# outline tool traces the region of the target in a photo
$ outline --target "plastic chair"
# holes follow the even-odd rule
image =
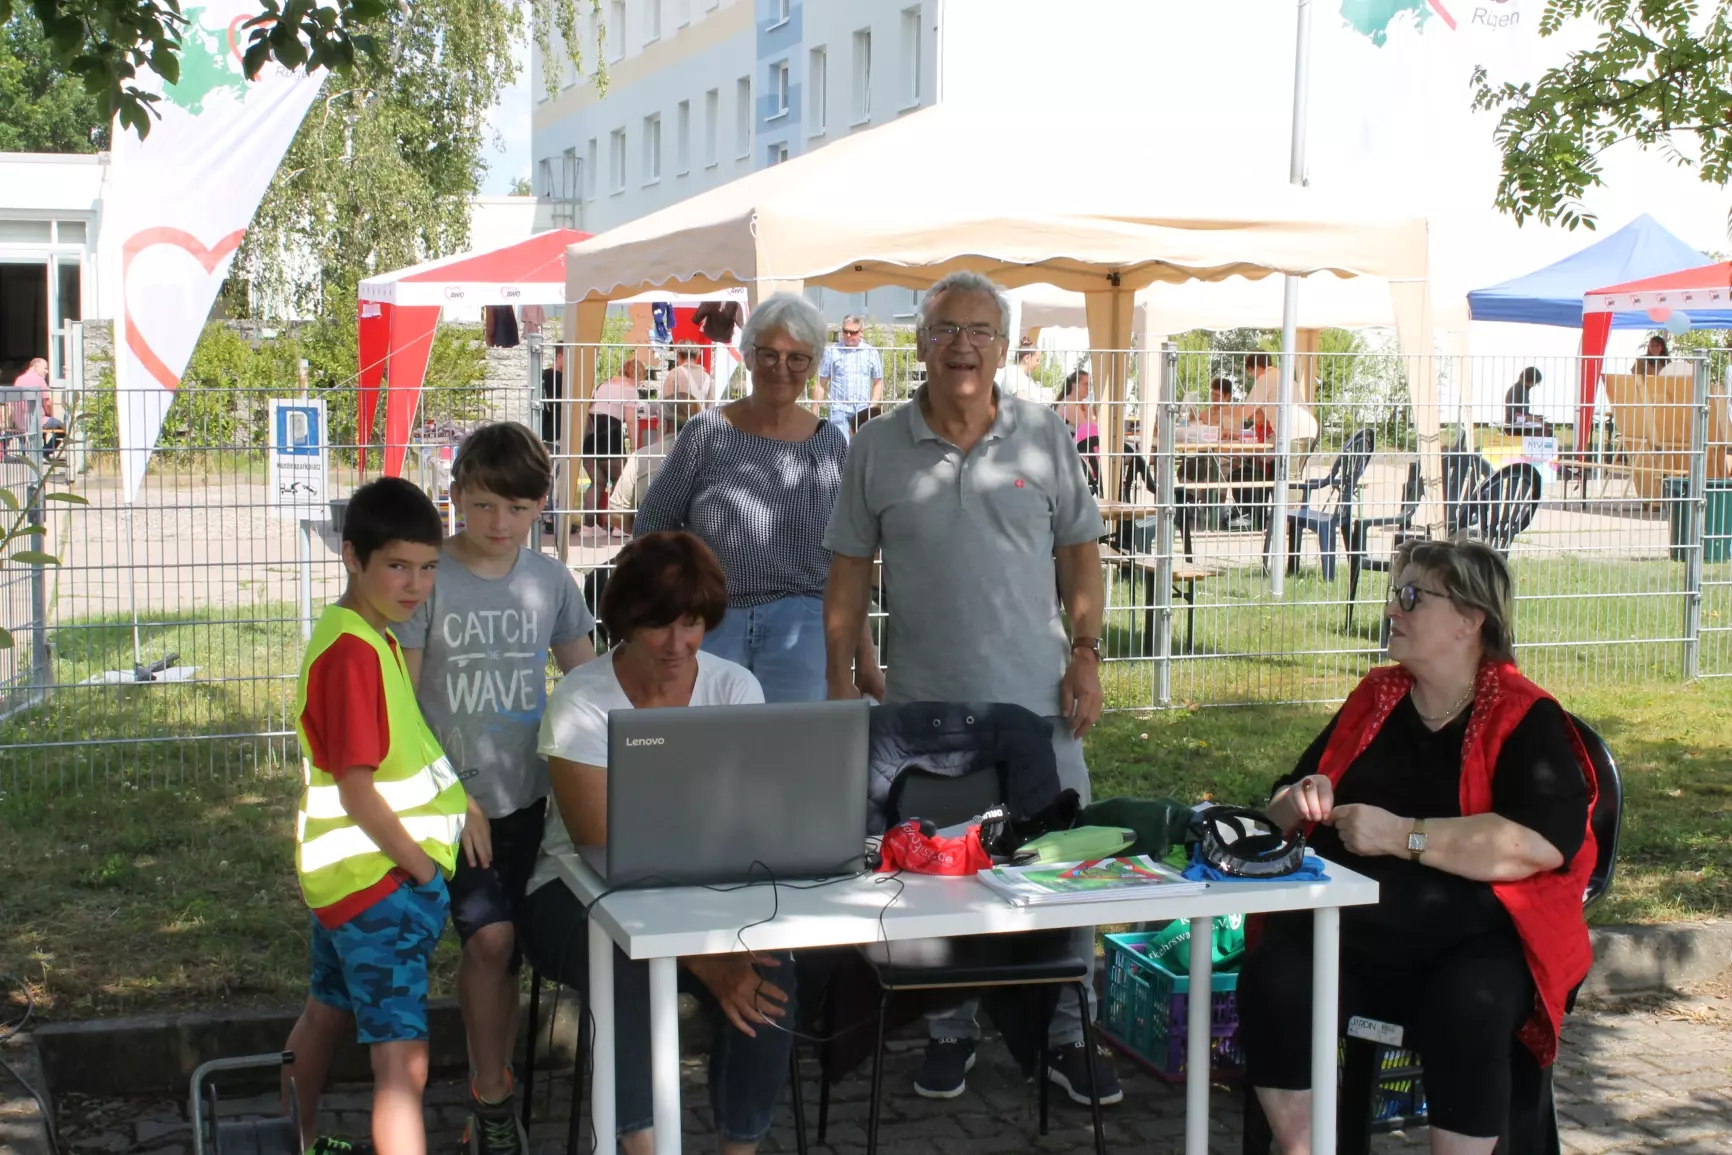
[[[1345,1039],[1338,1111],[1337,1150],[1345,1155],[1368,1155],[1372,1132],[1426,1124],[1425,1114],[1375,1120],[1378,1082],[1389,1074],[1382,1066],[1389,1047],[1350,1035]],[[1510,1115],[1496,1149],[1497,1155],[1560,1155],[1561,1144],[1553,1094],[1553,1067],[1539,1068],[1527,1046],[1511,1040],[1512,1087]],[[1612,753],[1598,733],[1572,713],[1569,717],[1594,768],[1598,795],[1589,820],[1596,839],[1596,859],[1583,893],[1584,913],[1605,897],[1613,885],[1619,843],[1623,797],[1621,776]],[[1254,1089],[1247,1083],[1244,1089],[1243,1155],[1268,1155],[1274,1136]],[[1565,1011],[1573,1010],[1577,992],[1571,991]]]
[[[1484,542],[1500,553],[1507,555],[1516,537],[1531,525],[1538,511],[1543,479],[1537,467],[1527,462],[1516,462],[1501,468],[1481,482],[1465,506],[1466,520],[1459,530]]]
[[[1467,500],[1493,471],[1484,457],[1467,449],[1465,433],[1459,433],[1452,447],[1442,455],[1442,478],[1444,493],[1444,511],[1446,536],[1452,537],[1463,530],[1467,517]]]
[[[1085,1009],[1088,1005],[1087,981],[1092,961],[1076,955],[1068,930],[878,943],[859,948],[859,954],[872,970],[879,987],[876,1040],[873,1053],[866,1154],[876,1153],[882,1096],[882,1079],[889,1006],[897,992],[1018,986],[1051,988],[1053,995],[1046,1007],[1048,1018],[1062,986],[1072,986]],[[965,821],[1004,798],[999,767],[988,767],[960,778],[945,778],[915,769],[903,771],[892,794],[897,800],[893,821],[918,815],[942,827]],[[1036,1060],[1040,1134],[1047,1133],[1049,1084],[1044,1019],[1039,1026],[1041,1043]],[[820,1050],[820,1090],[817,1141],[826,1142],[830,1086],[836,1074],[830,1068],[830,1047]],[[1106,1155],[1100,1102],[1091,1085],[1091,1106],[1096,1153]],[[1096,1045],[1092,1022],[1086,1012],[1082,1017],[1085,1048],[1092,1061]],[[834,1031],[833,1015],[829,1015],[827,1033]]]
[[[1317,533],[1323,577],[1332,582],[1336,575],[1336,543],[1338,535],[1344,544],[1349,540],[1354,522],[1358,486],[1375,450],[1376,434],[1373,428],[1363,428],[1351,435],[1325,478],[1302,479],[1290,482],[1291,487],[1301,492],[1300,507],[1287,511],[1288,537],[1288,573],[1297,573],[1304,532],[1309,529]],[[1336,497],[1333,508],[1326,511],[1311,508],[1312,493],[1332,489]],[[1264,543],[1267,555],[1272,534],[1268,534]]]
[[[1402,543],[1416,513],[1424,490],[1419,461],[1415,460],[1410,466],[1403,489],[1401,509],[1397,515],[1355,519],[1348,540],[1349,591],[1345,613],[1344,629],[1351,633],[1359,576],[1362,570],[1390,573],[1394,548]],[[1367,551],[1369,531],[1374,528],[1392,528],[1394,532],[1390,557],[1370,557]]]

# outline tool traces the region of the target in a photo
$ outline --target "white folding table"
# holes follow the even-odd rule
[[[1184,918],[1192,920],[1193,942],[1209,942],[1215,916],[1313,909],[1314,913],[1312,1154],[1333,1155],[1336,1146],[1339,908],[1377,902],[1377,882],[1327,862],[1328,882],[1239,882],[1214,884],[1202,893],[1015,908],[972,878],[871,875],[803,889],[762,884],[726,890],[692,887],[612,892],[574,853],[557,858],[561,878],[591,910],[589,1005],[594,1030],[591,1117],[597,1137],[615,1134],[613,947],[649,964],[654,1142],[655,1155],[676,1155],[682,1149],[676,963],[683,956],[733,953],[743,949],[773,951]],[[1210,1072],[1210,998],[1188,999],[1185,1155],[1207,1155]],[[1190,990],[1210,991],[1211,952],[1190,951]]]

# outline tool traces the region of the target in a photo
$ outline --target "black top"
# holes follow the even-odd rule
[[[1321,855],[1380,882],[1380,902],[1374,906],[1342,908],[1343,928],[1452,941],[1513,926],[1488,883],[1450,874],[1400,856],[1361,857],[1347,851],[1333,827],[1319,824],[1308,841]],[[1370,804],[1407,818],[1460,818],[1461,751],[1471,710],[1435,733],[1424,726],[1410,697],[1404,697],[1362,754],[1347,769],[1335,787],[1334,805]],[[1554,700],[1538,700],[1505,740],[1494,768],[1492,812],[1539,833],[1561,853],[1567,866],[1584,841],[1588,813],[1586,784],[1575,758],[1565,713]],[[1295,771],[1276,782],[1275,790],[1316,772],[1337,720],[1333,719],[1300,759]]]

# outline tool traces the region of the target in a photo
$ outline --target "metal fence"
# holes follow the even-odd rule
[[[1263,372],[1248,352],[1044,350],[1027,369],[1029,384],[1069,422],[1106,519],[1106,685],[1109,709],[1339,700],[1381,653],[1381,620],[1393,544],[1426,525],[1483,536],[1508,553],[1518,579],[1517,642],[1524,668],[1552,688],[1732,674],[1732,435],[1725,388],[1697,361],[1609,374],[1591,437],[1575,440],[1576,360],[1413,358],[1379,347],[1298,359],[1289,455],[1279,454]],[[155,784],[294,761],[294,690],[308,617],[341,592],[343,575],[329,521],[274,516],[267,490],[267,400],[296,393],[283,390],[181,389],[140,494],[124,501],[113,435],[113,397],[90,407],[76,430],[70,486],[90,503],[50,511],[46,544],[61,566],[0,572],[0,623],[42,621],[41,662],[0,655],[0,788],[33,788],[102,779]],[[590,407],[542,389],[554,352],[532,345],[529,380],[506,387],[425,392],[406,470],[443,503],[454,448],[469,429],[491,419],[525,419],[555,446],[557,487],[531,544],[564,559],[591,599],[628,534],[635,502],[608,499],[654,469],[681,420],[748,387],[738,370],[721,372],[702,398],[684,398],[667,349],[568,346],[558,357],[573,381],[629,383],[631,399]],[[335,429],[330,490],[338,499],[363,480],[353,430],[354,391],[325,393]],[[885,396],[855,420],[878,416],[908,399],[923,377],[907,340],[884,349]],[[594,412],[617,417],[621,438],[582,443]],[[1531,366],[1541,378],[1525,404],[1506,410],[1505,394]],[[43,615],[20,608],[29,580],[39,582]],[[1416,410],[1412,399],[1435,376],[1432,404]],[[1127,400],[1103,401],[1118,380]]]

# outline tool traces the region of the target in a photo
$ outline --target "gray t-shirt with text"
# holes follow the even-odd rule
[[[423,650],[417,701],[470,796],[490,818],[498,818],[532,804],[549,793],[546,761],[537,751],[539,729],[547,698],[549,647],[580,639],[594,628],[594,621],[570,572],[554,559],[522,548],[510,573],[498,579],[481,578],[445,551],[438,570],[433,595],[408,622],[393,628],[403,647]]]

